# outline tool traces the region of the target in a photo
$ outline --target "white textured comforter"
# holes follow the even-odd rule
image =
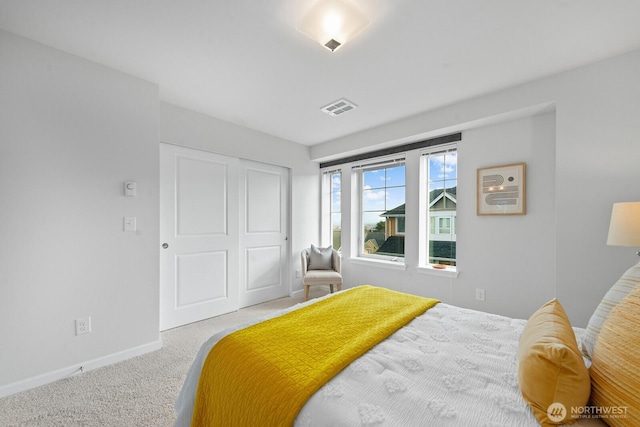
[[[354,362],[313,395],[296,418],[296,426],[532,426],[540,426],[521,396],[517,380],[517,349],[519,338],[526,321],[471,310],[440,303],[408,324]],[[176,403],[177,418],[175,426],[189,426],[195,393],[202,364],[211,347],[231,329],[214,336],[202,346],[189,372],[183,389]],[[580,420],[580,424],[597,420]]]

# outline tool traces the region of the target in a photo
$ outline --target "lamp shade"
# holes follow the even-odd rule
[[[355,7],[346,1],[342,0],[318,0],[299,22],[297,28],[301,32],[310,38],[317,41],[331,51],[335,50],[346,42],[351,39],[360,31],[369,24],[369,20]]]
[[[607,243],[608,245],[617,246],[625,246],[640,247],[640,202],[627,202],[625,203],[616,203],[613,205]]]

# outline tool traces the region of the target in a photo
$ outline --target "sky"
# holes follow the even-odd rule
[[[363,186],[362,199],[364,224],[369,226],[373,225],[385,219],[379,215],[405,203],[405,178],[406,166],[402,165],[394,165],[363,171]],[[428,180],[426,184],[429,192],[436,189],[457,187],[457,152],[452,152],[429,156],[428,167]],[[340,174],[333,174],[332,179],[332,212],[341,212],[341,183]],[[340,225],[340,214],[332,214],[332,223],[334,227]]]

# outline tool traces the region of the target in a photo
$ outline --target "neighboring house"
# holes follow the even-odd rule
[[[404,257],[404,250],[405,218],[405,203],[395,208],[387,211],[379,216],[386,218],[385,225],[385,238],[384,242],[380,247],[376,254],[395,256],[400,256]]]
[[[385,240],[385,234],[381,231],[374,230],[367,233],[364,246],[365,252],[370,254],[374,253],[378,253],[380,247],[384,244]]]
[[[456,253],[456,227],[457,187],[432,190],[429,194],[429,245],[430,263],[438,263],[455,265]],[[405,203],[379,215],[386,218],[385,225],[385,238],[384,242],[375,253],[384,255],[397,256],[404,256],[405,212]]]
[[[450,187],[452,188],[434,190],[430,192],[429,217],[430,215],[429,244],[430,263],[435,263],[452,265],[456,265],[456,239],[457,187]]]

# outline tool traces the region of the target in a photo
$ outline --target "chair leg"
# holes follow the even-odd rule
[[[337,290],[340,291],[342,290],[342,284],[340,283],[341,284],[337,284]]]
[[[334,288],[333,284],[328,285],[330,286],[330,292],[332,293],[334,292]]]
[[[309,292],[310,285],[304,285],[304,301],[306,301],[308,300]]]

